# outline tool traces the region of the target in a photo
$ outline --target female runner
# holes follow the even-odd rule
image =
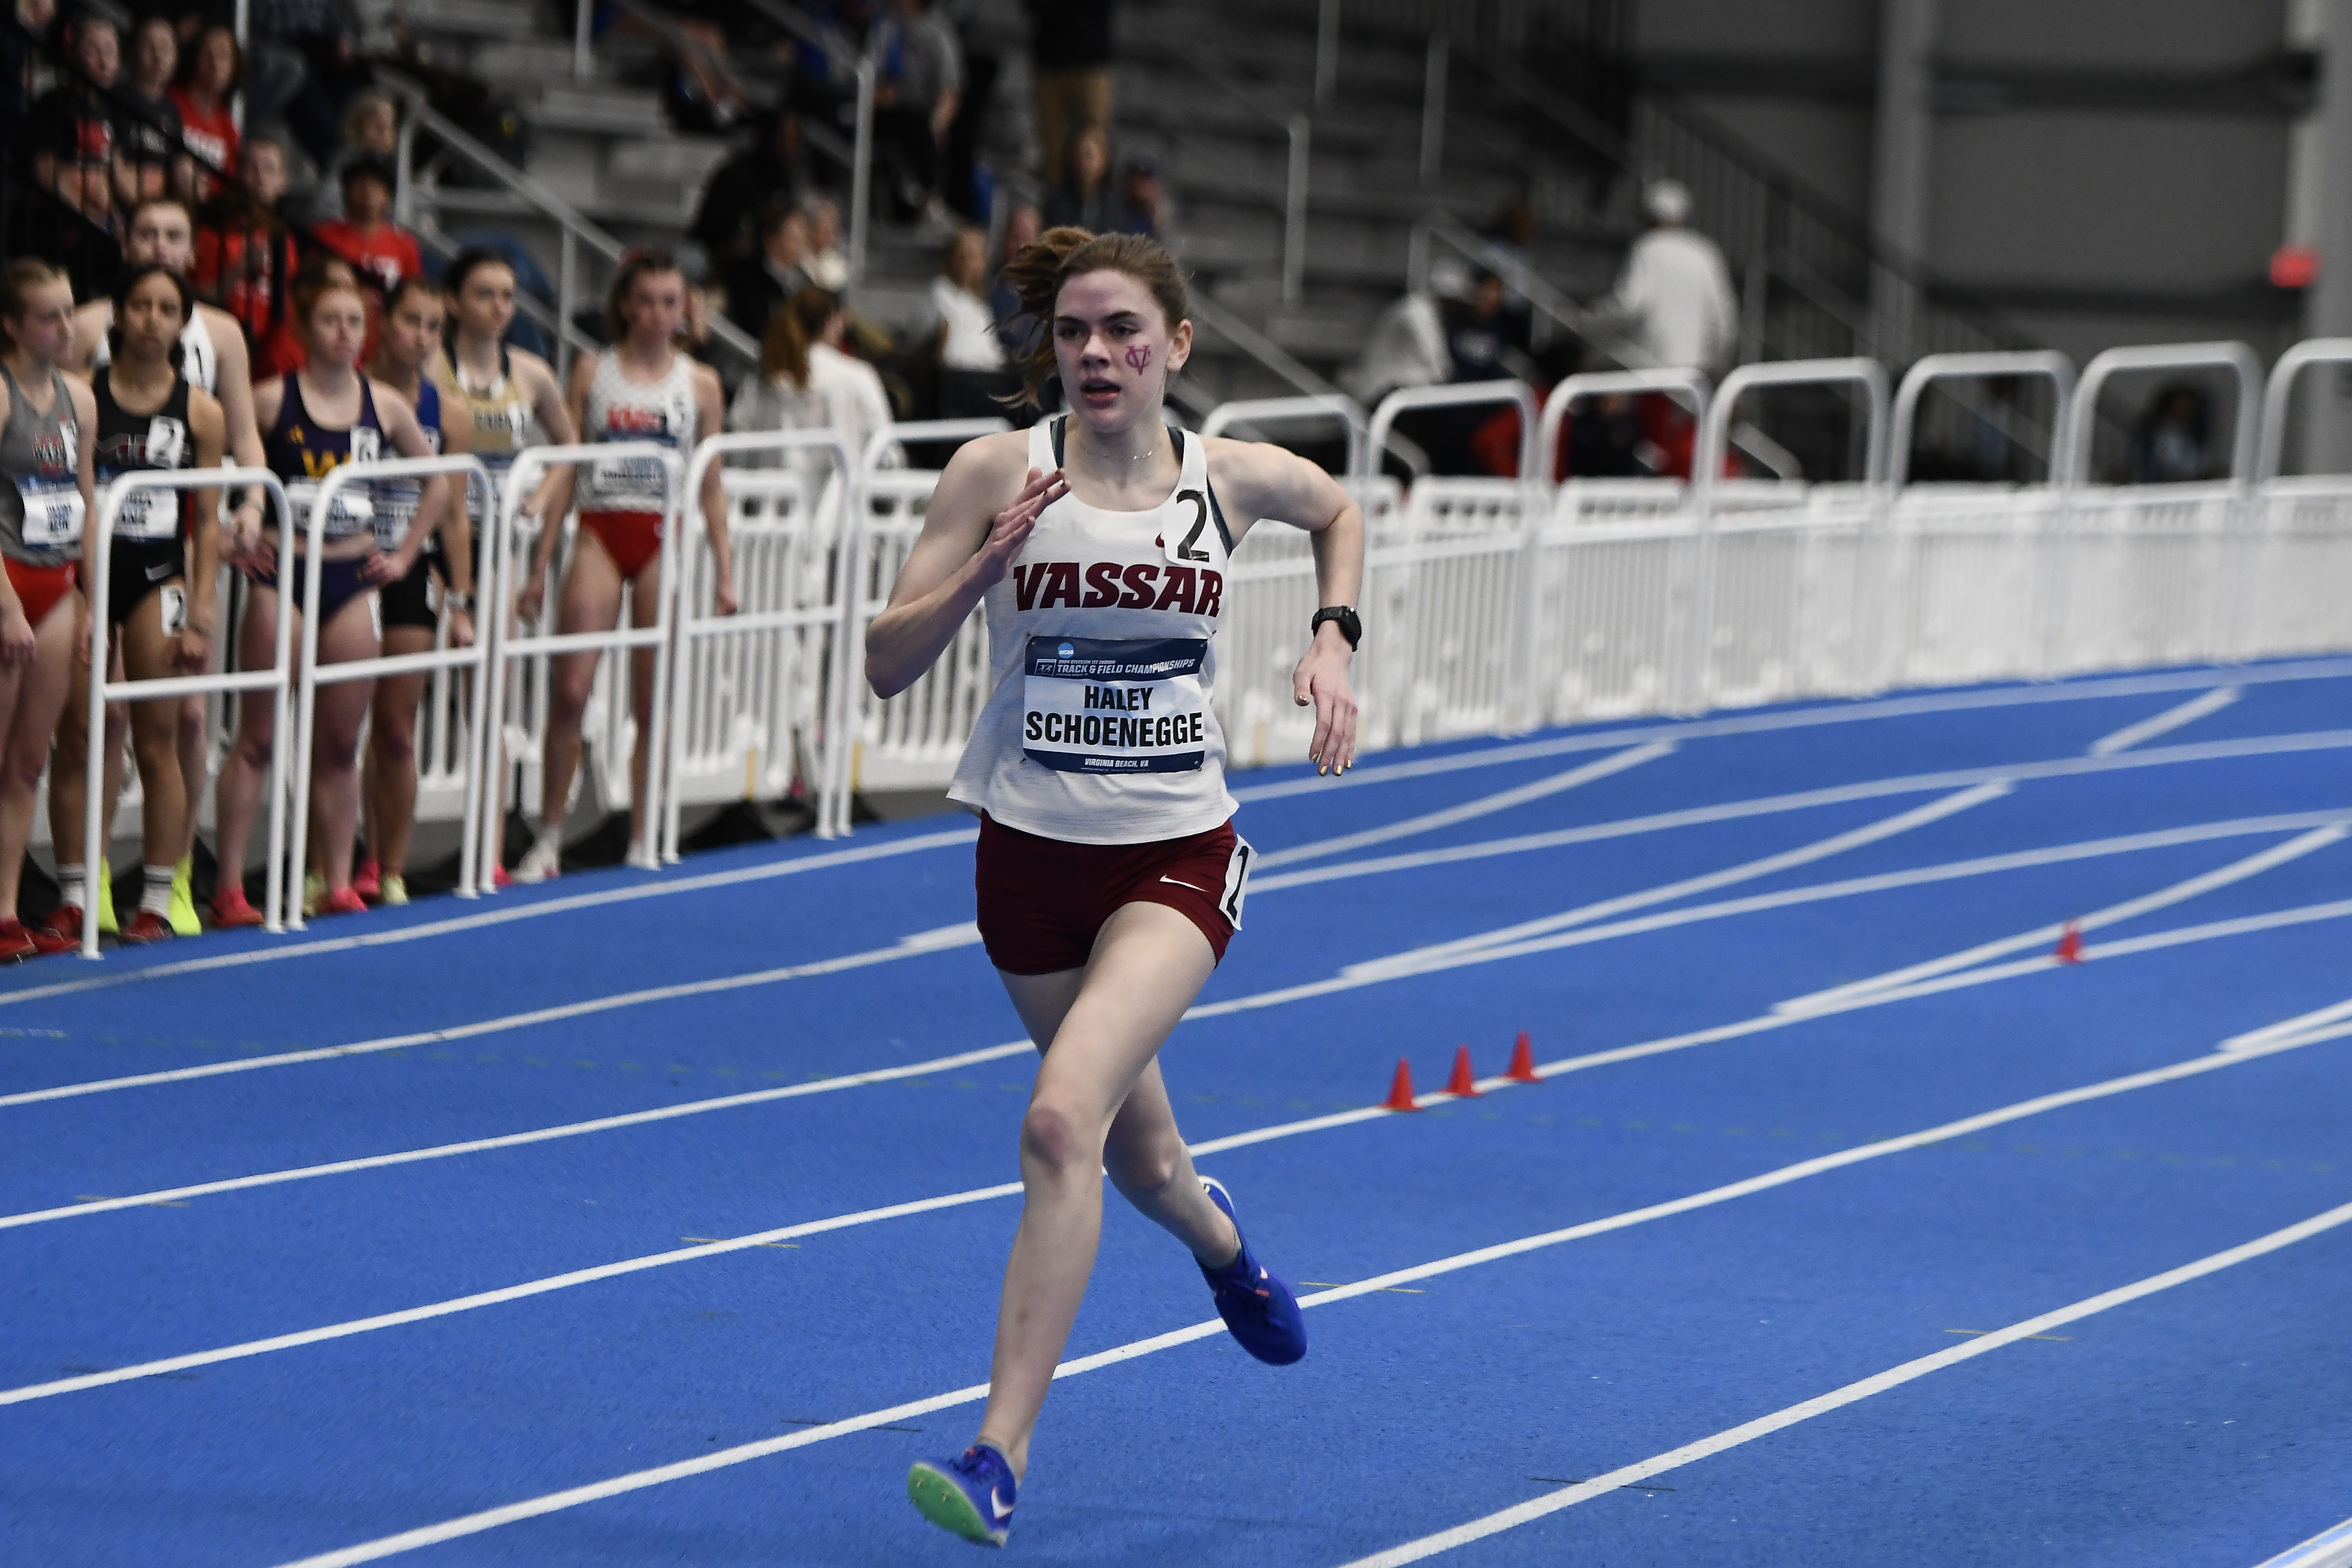
[[[472,448],[489,470],[494,487],[489,511],[474,515],[474,555],[478,584],[487,560],[485,527],[500,513],[514,460],[532,441],[533,426],[552,445],[569,445],[577,438],[562,391],[547,361],[505,342],[516,316],[516,279],[512,263],[494,251],[475,247],[454,259],[445,277],[455,326],[446,360],[436,372],[444,395],[459,401],[470,411]],[[562,518],[573,479],[568,466],[545,469],[538,487],[518,505],[520,519]],[[507,770],[501,763],[491,770],[491,821],[505,821]]]
[[[272,519],[275,525],[304,528],[320,481],[343,463],[380,458],[386,445],[404,458],[431,455],[415,416],[396,394],[360,374],[356,364],[368,325],[365,303],[355,282],[313,275],[298,283],[292,303],[309,351],[308,368],[255,389],[268,466],[284,479],[294,519]],[[324,527],[318,648],[322,664],[376,657],[379,648],[373,588],[406,576],[437,524],[445,490],[432,486],[400,552],[388,557],[376,547],[364,487],[345,488]],[[358,809],[357,733],[371,700],[372,681],[349,681],[318,688],[310,827],[323,880],[320,912],[352,912],[365,906],[349,884]],[[240,700],[237,734],[218,787],[219,879],[212,922],[225,927],[259,924],[264,917],[247,900],[241,884],[247,847],[271,750],[275,717],[268,693],[253,692]],[[256,552],[234,562],[252,581],[239,637],[240,668],[255,669],[274,662],[278,615],[295,615],[294,637],[300,638],[308,567],[298,543],[291,590],[276,581],[276,527],[265,531]]]
[[[1306,1353],[1304,1324],[1290,1290],[1251,1254],[1223,1187],[1195,1174],[1155,1058],[1239,929],[1251,848],[1234,834],[1213,696],[1214,645],[1231,552],[1253,520],[1269,517],[1311,531],[1322,604],[1294,679],[1295,700],[1317,710],[1309,758],[1334,775],[1352,764],[1356,710],[1349,679],[1363,545],[1360,510],[1321,468],[1273,446],[1181,436],[1162,423],[1167,378],[1187,360],[1193,337],[1182,273],[1156,240],[1060,227],[1024,250],[1006,268],[1025,312],[1051,326],[1026,365],[1028,397],[1057,373],[1074,412],[963,446],[943,473],[920,536],[868,637],[867,679],[886,698],[911,685],[948,646],[976,604],[987,605],[994,685],[949,794],[982,814],[976,875],[981,933],[1015,1007],[1044,1055],[1021,1133],[1025,1205],[1003,1289],[988,1402],[975,1444],[959,1457],[915,1464],[908,1494],[932,1522],[982,1543],[1003,1543],[1033,1431],[1094,1263],[1105,1173],[1133,1205],[1181,1240],[1198,1260],[1230,1331],[1253,1356],[1279,1365]]]
[[[383,651],[387,656],[431,651],[436,640],[441,605],[449,609],[451,647],[465,647],[473,643],[473,549],[465,520],[464,475],[426,482],[395,482],[375,487],[375,535],[380,551],[398,552],[426,489],[445,490],[440,525],[414,568],[380,593]],[[395,907],[407,903],[404,873],[414,826],[418,778],[415,737],[418,710],[430,676],[420,672],[380,678],[376,683],[362,783],[367,858],[353,879],[354,892]],[[439,288],[422,279],[404,279],[389,297],[370,374],[412,407],[428,446],[444,454],[470,451],[473,423],[463,409],[449,406],[426,372],[438,356],[446,311]]]
[[[97,407],[88,384],[68,378],[58,366],[71,347],[74,302],[65,274],[45,262],[23,258],[0,271],[0,731],[5,731],[5,758],[0,758],[0,960],[21,961],[41,951],[16,915],[19,884],[38,785],[70,681],[77,638],[86,639],[83,603],[75,586],[76,564],[89,565],[86,521],[91,500]]]
[[[221,404],[184,375],[183,331],[194,309],[192,289],[173,269],[152,265],[130,270],[115,290],[107,363],[94,376],[96,500],[127,472],[218,468],[225,444],[226,419]],[[110,542],[106,613],[122,670],[131,679],[152,679],[208,669],[215,617],[218,490],[183,492],[147,490],[130,495],[117,518]],[[144,943],[174,935],[169,918],[178,856],[196,799],[182,772],[178,699],[131,703],[129,721],[142,791],[142,886],[138,911],[118,932],[125,942]],[[89,667],[77,658],[51,775],[52,801],[69,795],[74,833],[59,839],[60,904],[35,936],[47,952],[79,945],[86,893],[83,855],[86,752]]]
[[[617,346],[575,363],[569,390],[569,413],[588,443],[655,441],[687,458],[702,432],[719,433],[723,425],[723,393],[715,372],[677,351],[687,317],[687,280],[667,252],[638,250],[620,266],[607,300],[607,324]],[[617,625],[623,587],[630,588],[633,625],[649,626],[657,618],[666,479],[661,467],[650,461],[614,459],[590,464],[579,488],[579,531],[562,592],[561,632],[609,631]],[[558,874],[563,825],[579,756],[581,727],[600,654],[586,652],[558,656],[542,752],[542,811],[535,840],[516,869],[515,880],[538,883]],[[631,862],[643,854],[654,663],[652,648],[635,650],[630,683],[636,724],[631,794]],[[717,613],[732,614],[735,599],[719,463],[708,465],[699,499],[713,559]],[[517,600],[517,614],[535,621],[561,529],[544,527]]]
[[[226,422],[225,454],[245,468],[266,466],[254,416],[248,357],[242,329],[234,318],[212,304],[198,302],[181,331],[179,374],[195,388],[217,399]],[[212,730],[207,695],[192,694],[180,700],[178,749],[189,807],[178,854],[168,920],[176,935],[195,935],[201,931],[191,883],[202,795],[211,778]],[[58,860],[67,873],[82,863],[85,703],[69,702],[61,719],[51,769],[49,815]],[[159,266],[186,279],[194,261],[192,210],[176,196],[143,199],[131,213],[123,245],[126,268]],[[111,297],[89,301],[77,311],[72,373],[92,376],[110,362],[115,308]],[[129,722],[125,704],[108,706],[105,736],[106,835],[110,839],[122,776],[122,744]],[[218,520],[249,546],[264,521],[258,490],[249,489],[236,508]],[[94,892],[101,933],[115,933],[109,867],[101,846],[100,872]],[[200,585],[217,598],[216,585],[209,581]]]

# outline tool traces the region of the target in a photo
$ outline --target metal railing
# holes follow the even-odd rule
[[[271,691],[274,703],[271,757],[267,790],[270,816],[263,913],[266,931],[287,930],[289,905],[293,902],[299,929],[299,900],[292,899],[287,873],[286,770],[293,667],[291,616],[278,617],[274,661],[268,670],[237,670],[150,679],[108,680],[110,617],[102,608],[109,603],[113,532],[129,497],[146,491],[176,491],[257,485],[267,489],[280,520],[290,518],[282,480],[265,468],[223,468],[127,472],[109,487],[94,521],[96,560],[89,632],[89,667],[84,832],[85,855],[96,860],[103,850],[105,706],[110,700],[162,700],[199,694]],[[279,528],[278,582],[290,582],[295,561],[293,528]],[[84,922],[80,952],[84,959],[99,958],[99,922],[94,917]],[[241,879],[243,867],[223,867],[223,878]],[[196,810],[192,788],[186,809]]]
[[[2051,481],[2056,481],[2074,386],[2073,362],[2056,351],[2020,351],[2001,353],[1935,354],[1921,357],[1906,373],[1894,401],[1887,458],[1889,487],[1899,489],[1909,479],[1913,441],[1920,402],[1929,385],[1940,381],[1976,380],[2009,376],[2047,379],[2053,392],[2050,437],[2042,449]],[[2019,446],[2031,448],[2023,432],[2005,424],[2001,432]]]
[[[1377,465],[1399,415],[1409,411],[1432,408],[1505,405],[1517,408],[1520,422],[1517,477],[1523,480],[1534,475],[1539,412],[1533,388],[1513,379],[1398,389],[1383,399],[1372,417],[1369,436],[1360,451],[1366,465]],[[1360,477],[1370,477],[1371,468],[1360,468]]]
[[[463,669],[474,672],[469,736],[462,789],[461,823],[476,819],[488,768],[481,742],[485,731],[489,683],[479,678],[489,655],[489,637],[481,631],[467,647],[446,647],[412,654],[379,656],[322,666],[318,657],[321,616],[305,612],[299,657],[292,789],[294,818],[290,837],[291,860],[297,868],[308,865],[309,807],[319,687],[391,676]],[[497,490],[481,458],[462,454],[339,465],[321,482],[304,527],[304,605],[320,605],[325,522],[343,490],[355,485],[465,475],[469,500],[478,482],[483,497],[495,499]],[[461,837],[458,896],[472,897],[488,886],[492,878],[478,858],[479,846],[467,835]],[[494,565],[477,586],[489,603],[498,581]],[[290,930],[304,928],[299,900],[288,921]],[[281,627],[288,619],[281,605]]]
[[[578,331],[574,323],[582,295],[578,247],[583,245],[616,267],[627,253],[621,242],[547,187],[497,155],[437,110],[421,87],[392,71],[379,70],[379,79],[406,103],[395,154],[401,199],[409,204],[424,198],[415,194],[413,164],[415,139],[419,130],[429,130],[446,148],[491,177],[559,228],[556,369],[560,379],[567,374],[572,352],[593,352],[601,347]],[[760,346],[723,316],[710,315],[706,323],[714,340],[751,365],[759,363]],[[403,209],[414,216],[414,205]]]
[[[2095,356],[2085,368],[2072,404],[2063,445],[2056,469],[2071,488],[2093,484],[2094,433],[2102,390],[2118,374],[2146,371],[2222,369],[2237,382],[2237,405],[2234,413],[2230,482],[2240,489],[2251,485],[2261,444],[2263,371],[2252,350],[2242,342],[2221,342],[2113,348]]]
[[[703,616],[689,611],[681,584],[677,615],[677,637],[672,668],[667,750],[656,759],[667,774],[661,797],[666,804],[658,835],[659,858],[669,863],[679,859],[683,802],[680,776],[686,721],[692,695],[688,689],[699,643],[773,632],[794,633],[835,629],[841,625],[838,606],[822,600],[808,605],[793,604],[788,592],[782,605],[756,609],[744,605],[730,616]],[[828,457],[841,486],[836,503],[855,512],[857,468],[841,437],[831,430],[735,433],[709,437],[696,447],[687,467],[682,493],[698,497],[710,465],[731,454],[782,454],[814,450]],[[819,800],[819,824],[830,828],[825,800]],[[839,738],[828,732],[824,738],[828,752],[839,744]],[[810,517],[803,525],[822,527],[825,520]],[[779,736],[769,736],[772,749],[783,743]]]
[[[648,869],[657,865],[665,733],[673,640],[671,631],[682,557],[681,538],[688,503],[680,488],[685,461],[674,448],[648,441],[527,447],[514,458],[492,525],[486,531],[484,553],[499,595],[478,621],[478,637],[488,639],[487,714],[479,742],[487,749],[499,747],[509,666],[516,660],[578,652],[619,652],[651,647],[655,655],[648,734],[639,738],[646,750],[646,801],[631,803],[643,811],[642,837],[630,851],[630,863]],[[524,634],[509,630],[522,575],[512,569],[514,538],[522,502],[532,491],[541,469],[557,466],[580,467],[604,461],[656,463],[663,472],[666,491],[660,534],[660,580],[654,621],[640,627],[619,623],[612,631]],[[488,892],[494,880],[500,824],[492,820],[500,790],[481,791],[483,806],[467,826],[477,838],[472,863],[484,870],[478,889]],[[503,768],[494,749],[483,775]],[[541,616],[556,612],[556,595],[548,596]],[[561,527],[560,519],[545,519],[542,527]]]
[[[1229,429],[1255,432],[1266,424],[1337,420],[1343,426],[1345,440],[1344,475],[1361,473],[1368,430],[1364,410],[1351,398],[1339,393],[1292,397],[1235,400],[1219,405],[1210,412],[1199,429],[1203,438],[1220,436]]]
[[[1281,297],[1285,306],[1296,306],[1302,298],[1306,266],[1307,211],[1310,178],[1311,119],[1306,112],[1294,110],[1237,80],[1202,48],[1187,46],[1176,50],[1177,58],[1201,78],[1285,132],[1287,146],[1286,170],[1284,187]]]

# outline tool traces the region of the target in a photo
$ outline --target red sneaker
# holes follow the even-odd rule
[[[28,929],[28,934],[37,950],[43,954],[57,954],[75,951],[81,946],[85,914],[79,906],[64,904],[58,906],[40,923]]]
[[[19,919],[9,917],[0,920],[0,963],[19,963],[37,955],[40,952],[26,928]]]
[[[175,934],[165,915],[148,910],[140,910],[130,923],[121,928],[118,940],[128,944],[143,944],[173,938]]]
[[[211,908],[209,923],[217,928],[229,929],[257,927],[265,923],[265,917],[250,904],[241,888],[231,886],[223,889],[216,896]]]
[[[513,876],[502,866],[494,867],[492,880],[494,888],[509,888],[515,885]]]
[[[366,912],[367,905],[354,887],[347,886],[329,891],[320,903],[318,911],[320,915]]]
[[[381,897],[381,868],[378,860],[372,857],[362,862],[352,880],[351,889],[363,900],[372,901]]]

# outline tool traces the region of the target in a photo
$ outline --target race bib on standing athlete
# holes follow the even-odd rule
[[[1198,771],[1204,765],[1207,699],[1202,676],[1209,644],[1203,639],[1113,640],[1039,636],[1029,638],[1025,664],[1024,736],[1025,757],[1058,771],[1107,773]]]
[[[84,522],[84,501],[76,478],[70,474],[58,477],[37,476],[16,479],[23,503],[22,537],[28,547],[43,550],[67,550],[79,546]]]

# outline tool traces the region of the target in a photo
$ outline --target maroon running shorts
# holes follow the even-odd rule
[[[1118,907],[1132,902],[1160,903],[1187,916],[1202,931],[1220,963],[1233,932],[1239,928],[1251,850],[1228,822],[1208,831],[1173,839],[1123,845],[1076,844],[1044,837],[1000,825],[983,813],[976,857],[978,922],[990,960],[1002,972],[1030,976],[1082,968],[1089,962],[1098,931]]]

